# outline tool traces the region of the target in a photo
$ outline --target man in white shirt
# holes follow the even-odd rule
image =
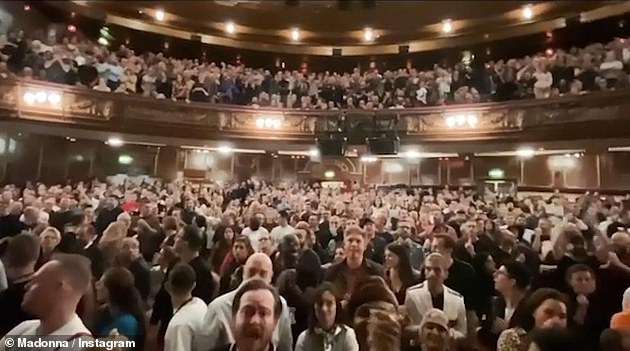
[[[256,252],[260,252],[259,240],[262,235],[269,236],[269,232],[263,226],[262,228],[262,223],[264,223],[264,216],[260,213],[251,217],[249,226],[243,229],[241,234],[249,238],[251,244],[253,248]]]
[[[231,327],[232,323],[232,304],[235,296],[239,288],[218,297],[208,305],[202,328],[196,336],[198,337],[197,346],[196,350],[210,350],[230,344],[234,342],[234,338]],[[243,271],[243,284],[254,278],[261,279],[270,284],[273,276],[273,265],[270,258],[263,253],[255,253],[249,257],[245,264]],[[272,341],[278,351],[293,351],[293,339],[291,329],[291,319],[289,315],[289,309],[285,300],[281,297],[282,307],[282,311],[274,331]]]
[[[72,254],[55,254],[52,259],[40,268],[33,277],[23,300],[22,305],[25,310],[40,318],[23,322],[7,333],[0,341],[0,351],[13,350],[7,344],[8,338],[15,336],[46,336],[53,340],[73,340],[79,338],[86,339],[91,338],[91,334],[79,317],[75,312],[78,304],[82,297],[90,288],[91,280],[91,273],[88,259],[80,255]],[[73,344],[73,349],[79,350],[78,342],[75,349]]]
[[[279,217],[278,221],[279,225],[273,228],[271,232],[271,238],[275,243],[279,243],[284,236],[294,233],[294,228],[288,224],[289,216],[288,211],[279,211]]]
[[[164,351],[195,350],[195,337],[203,325],[204,317],[207,310],[207,306],[204,301],[197,297],[192,297],[192,290],[194,289],[196,277],[195,272],[192,267],[184,263],[180,263],[173,267],[169,274],[168,280],[166,284],[166,288],[170,295],[172,304],[174,308],[174,314],[167,327],[164,342]]]

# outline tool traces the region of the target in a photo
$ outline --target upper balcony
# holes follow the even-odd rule
[[[285,140],[300,143],[309,143],[320,134],[342,131],[348,134],[366,133],[372,130],[397,130],[402,142],[446,142],[499,140],[506,141],[539,141],[618,138],[630,134],[630,90],[598,93],[538,100],[524,100],[501,103],[484,103],[468,105],[453,105],[391,110],[338,110],[332,111],[256,108],[205,103],[189,103],[112,93],[103,93],[85,89],[36,81],[14,80],[1,80],[0,85],[0,120],[40,123],[103,131],[208,140],[215,139]]]

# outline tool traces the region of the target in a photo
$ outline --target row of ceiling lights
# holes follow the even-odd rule
[[[366,27],[363,31],[363,40],[366,42],[372,42],[379,36],[372,28]],[[451,19],[444,19],[441,23],[441,32],[448,35],[454,31],[453,24]],[[531,3],[522,7],[521,12],[521,17],[525,20],[531,20],[534,15]],[[227,34],[232,35],[236,33],[236,25],[232,20],[225,23],[224,29]],[[292,28],[290,34],[290,39],[295,42],[299,41],[301,36],[299,28]],[[160,9],[156,10],[154,15],[155,19],[161,22],[165,20],[165,12]],[[143,13],[140,9],[139,13]]]

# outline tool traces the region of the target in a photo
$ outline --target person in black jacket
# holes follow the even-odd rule
[[[98,235],[102,235],[105,230],[112,222],[116,221],[119,214],[123,212],[122,208],[119,205],[119,201],[117,197],[111,194],[105,201],[103,208],[101,208],[97,216],[95,223],[96,230]]]
[[[89,259],[91,263],[92,276],[97,280],[101,277],[105,269],[103,255],[97,244],[97,237],[96,230],[93,225],[86,224],[78,228],[77,239],[82,246],[78,250],[78,252]]]
[[[140,245],[137,239],[130,237],[128,237],[123,239],[121,250],[116,257],[116,261],[119,265],[128,269],[134,275],[134,284],[138,291],[142,300],[146,302],[150,292],[150,268],[149,266],[140,253]]]

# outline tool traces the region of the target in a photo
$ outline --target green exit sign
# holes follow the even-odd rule
[[[489,170],[488,175],[491,178],[497,179],[500,178],[504,178],[505,173],[503,172],[505,171],[499,168],[494,168]]]

